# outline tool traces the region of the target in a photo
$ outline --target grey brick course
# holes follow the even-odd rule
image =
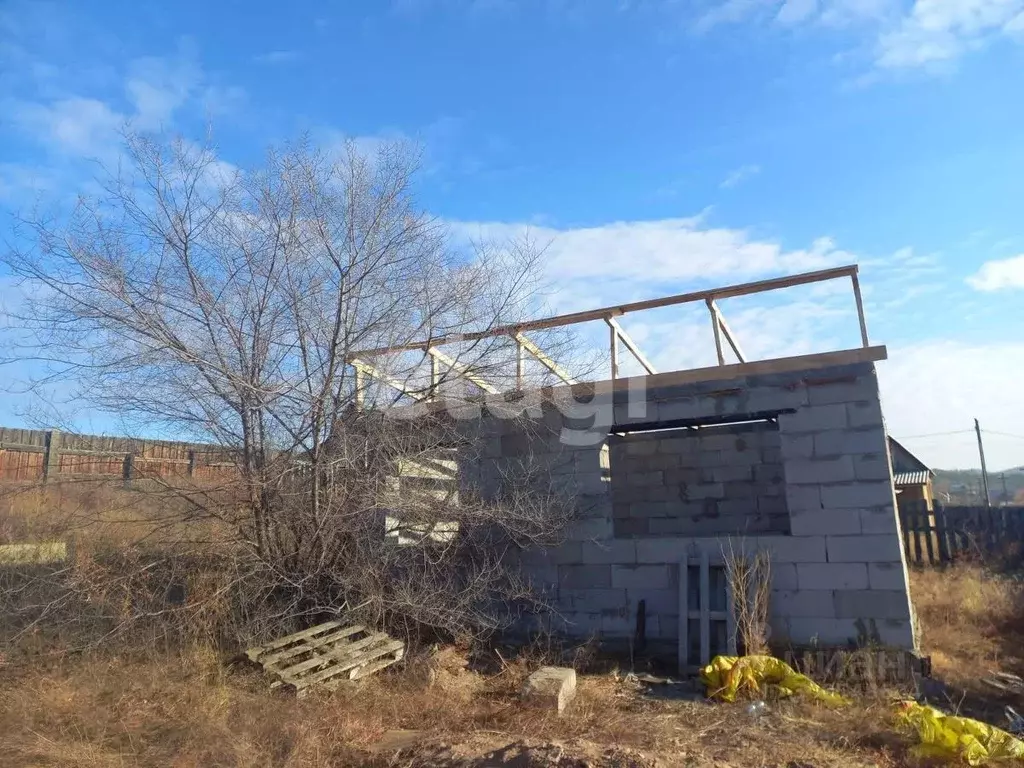
[[[849,482],[855,479],[852,457],[847,455],[828,459],[816,459],[787,461],[785,465],[786,482],[794,484],[815,484]]]
[[[902,560],[901,543],[898,537],[890,535],[865,535],[861,536],[827,536],[828,562],[833,563],[847,563],[898,562]]]
[[[639,588],[662,589],[667,589],[671,586],[670,565],[612,565],[611,570],[611,579],[613,588],[635,589]]]
[[[801,590],[831,590],[842,589],[846,590],[867,589],[868,585],[867,565],[863,563],[797,563],[797,586]]]
[[[886,590],[873,589],[849,591],[838,590],[834,593],[837,618],[907,619],[910,615],[907,594],[905,590]]]
[[[612,587],[612,565],[584,565],[578,564],[576,565],[559,565],[558,570],[560,587],[568,589],[596,589]]]

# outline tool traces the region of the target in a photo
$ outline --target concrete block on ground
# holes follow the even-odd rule
[[[791,512],[790,517],[791,530],[794,535],[815,536],[820,536],[828,534],[837,535],[862,534],[862,525],[859,510],[837,509],[819,509],[810,511]]]
[[[851,455],[825,459],[804,459],[787,461],[784,466],[786,481],[791,484],[816,484],[850,482],[856,479]]]
[[[611,565],[611,583],[614,588],[636,589],[638,588],[667,589],[671,586],[670,565]]]
[[[903,563],[868,563],[868,581],[870,590],[905,590],[907,586],[907,576]]]
[[[524,685],[522,696],[525,702],[531,705],[553,710],[561,714],[575,697],[577,681],[575,670],[571,668],[557,667],[542,667],[528,677]]]
[[[835,590],[834,595],[836,616],[840,618],[863,619],[909,619],[910,615],[909,599],[906,590],[869,590]]]
[[[827,536],[828,562],[835,563],[901,562],[902,558],[902,548],[899,536],[893,535],[831,536]]]
[[[868,589],[867,563],[860,563],[800,563],[796,564],[798,589],[803,590],[832,590],[841,589],[845,590]]]

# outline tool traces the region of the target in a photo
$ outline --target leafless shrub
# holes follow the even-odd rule
[[[403,144],[386,144],[371,158],[350,147],[333,156],[301,143],[268,153],[264,166],[241,173],[226,169],[208,146],[127,135],[124,169],[104,181],[104,196],[81,200],[69,217],[23,219],[17,246],[4,259],[26,290],[10,321],[11,362],[32,359],[44,372],[36,386],[60,384],[76,403],[120,415],[127,427],[212,445],[236,471],[216,481],[171,481],[139,470],[137,487],[147,495],[144,531],[115,552],[86,554],[60,578],[67,594],[92,595],[111,631],[146,617],[192,612],[248,637],[342,612],[409,633],[481,634],[506,624],[536,599],[507,557],[519,545],[554,543],[573,510],[572,500],[545,488],[538,467],[509,467],[505,477],[480,479],[471,425],[441,403],[476,403],[478,378],[505,392],[517,384],[515,340],[501,336],[445,348],[454,363],[436,367],[424,347],[371,358],[376,377],[357,376],[352,365],[360,349],[416,345],[424,340],[514,323],[537,311],[539,248],[527,239],[466,245],[451,237],[444,224],[417,209],[414,198],[415,153]],[[183,575],[184,605],[169,605],[157,574]],[[555,354],[567,345],[564,337],[540,334],[536,340]]]
[[[769,554],[766,550],[748,551],[743,542],[737,544],[730,539],[723,547],[727,583],[732,596],[737,648],[745,655],[760,655],[768,653],[769,625],[769,601],[771,589],[771,563]]]

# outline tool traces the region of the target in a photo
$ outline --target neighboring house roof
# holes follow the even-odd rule
[[[934,473],[931,469],[909,451],[900,443],[892,437],[888,437],[893,471],[893,482],[896,487],[926,484]]]
[[[927,484],[932,473],[929,469],[924,471],[919,471],[894,473],[893,478],[894,486],[898,488],[903,487]]]

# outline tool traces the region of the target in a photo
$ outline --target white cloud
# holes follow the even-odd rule
[[[717,25],[767,21],[773,19],[783,26],[814,25],[822,27],[862,27],[869,38],[875,66],[884,71],[948,65],[967,52],[984,46],[999,36],[1024,37],[1024,0],[913,0],[909,5],[899,0],[721,0],[699,15],[694,23],[696,31],[705,31]]]
[[[731,171],[721,183],[719,187],[726,188],[731,188],[752,177],[760,173],[761,169],[759,165],[748,164]]]
[[[975,274],[967,278],[967,283],[977,290],[988,292],[1004,289],[1024,289],[1024,254],[1009,258],[985,262]]]
[[[779,10],[776,16],[776,20],[780,23],[785,24],[796,24],[806,20],[816,14],[818,10],[818,0],[785,0],[782,6]]]
[[[974,418],[979,418],[982,428],[1024,436],[1024,399],[1014,396],[1014,387],[1007,384],[1024,378],[1024,343],[988,343],[972,344],[954,341],[931,340],[907,346],[890,346],[888,361],[878,363],[885,417],[890,434],[897,438],[965,430],[962,434],[910,439],[906,441],[908,448],[933,467],[950,468],[979,466],[976,440],[971,430]],[[986,458],[990,469],[998,470],[1024,464],[1024,440],[985,436]]]
[[[266,53],[255,56],[253,61],[263,64],[282,64],[294,62],[300,58],[300,52],[292,50],[274,50]]]
[[[108,150],[112,139],[125,120],[125,116],[111,108],[107,103],[96,99],[74,97],[46,103],[18,102],[10,106],[10,111],[17,125],[27,134],[63,154],[91,157],[102,155]]]
[[[642,221],[618,222],[599,226],[564,229],[549,227],[531,227],[524,224],[455,222],[449,224],[454,234],[467,239],[511,238],[528,233],[538,244],[547,245],[546,267],[554,279],[592,280],[602,278],[613,281],[624,290],[634,287],[655,284],[679,284],[687,281],[732,283],[761,276],[798,272],[856,261],[854,255],[839,249],[830,238],[819,238],[804,249],[786,250],[775,242],[754,239],[744,230],[704,226],[700,217]]]
[[[189,54],[185,53],[174,58],[147,57],[133,62],[125,86],[128,97],[134,108],[133,120],[141,128],[149,130],[164,127],[172,118],[176,110],[186,103],[202,80],[202,72]]]

